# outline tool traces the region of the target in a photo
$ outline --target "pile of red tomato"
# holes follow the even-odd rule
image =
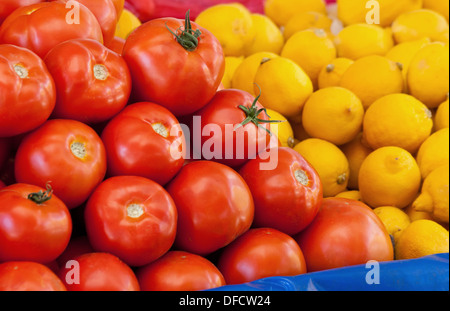
[[[253,96],[240,90],[222,90],[220,84],[224,71],[224,56],[219,41],[207,30],[186,19],[164,18],[150,20],[130,35],[120,54],[110,49],[113,40],[107,16],[120,15],[124,0],[79,0],[80,10],[75,12],[68,1],[8,0],[0,4],[0,221],[0,290],[200,290],[241,283],[272,276],[287,276],[363,263],[369,260],[393,260],[393,252],[389,234],[370,208],[358,201],[323,197],[321,182],[315,170],[294,150],[271,144],[270,124],[265,110]],[[218,147],[219,158],[208,159],[203,151]],[[197,141],[185,132],[194,133],[196,125],[205,134]],[[237,150],[247,150],[251,144],[258,146],[256,150],[238,154]],[[262,169],[273,158],[277,164],[271,169]],[[206,129],[211,123],[222,134]],[[227,125],[232,125],[232,135],[226,135]],[[236,147],[230,151],[224,147],[228,144]]]

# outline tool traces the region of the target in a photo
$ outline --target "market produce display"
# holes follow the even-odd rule
[[[371,262],[386,263],[412,260],[449,253],[449,25],[447,0],[244,0],[240,1],[128,0],[2,0],[0,7],[0,291],[191,291],[214,290],[274,277],[299,277],[314,273],[347,269]]]

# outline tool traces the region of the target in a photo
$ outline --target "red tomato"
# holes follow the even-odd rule
[[[116,12],[119,19],[122,13],[124,8],[125,0],[111,0],[114,5],[116,9]]]
[[[242,177],[235,171],[229,167],[218,163],[206,161],[196,161],[185,165],[174,179],[168,184],[167,189],[174,200],[177,207],[179,216],[175,245],[178,249],[201,255],[207,255],[227,245],[250,228],[253,220],[254,210],[254,203],[249,189]]]
[[[136,272],[140,285],[141,291],[200,291],[219,287],[225,285],[225,281],[221,273],[214,264],[207,259],[198,255],[182,251],[168,251],[164,256],[153,262],[143,267],[140,267]]]
[[[165,254],[171,247],[175,239],[177,219],[177,209],[172,199],[165,189],[154,181],[142,177],[132,176],[121,176],[108,179],[98,186],[87,202],[85,212],[85,220],[87,235],[92,246],[96,251],[113,253],[130,266],[143,266],[155,260]]]
[[[247,232],[225,248],[220,255],[218,263],[218,267],[228,284],[240,284],[268,277],[277,276],[293,276],[303,274],[307,272],[305,258],[300,248],[296,242],[292,237],[272,228],[259,228],[257,229],[252,229]]]
[[[19,261],[16,262],[12,261],[10,262],[0,263],[0,291],[22,291],[20,292],[29,291],[66,291],[64,284],[54,272],[44,265],[35,262]]]
[[[185,156],[185,138],[181,127],[174,115],[164,107],[151,103],[142,102],[130,105],[110,121],[104,129],[101,136],[106,148],[108,160],[108,175],[112,176],[125,175],[132,175],[145,177],[164,185],[176,175],[183,165]]]
[[[313,222],[304,230],[295,237],[304,253],[306,260],[309,272],[337,268],[354,265],[364,264],[371,260],[382,261],[388,261],[393,260],[393,248],[390,237],[383,224],[370,207],[359,201],[340,198],[325,198],[323,202],[320,210]]]
[[[2,0],[0,3],[0,26],[3,22],[5,18],[6,19],[12,12],[21,7],[22,7],[42,2],[44,2],[47,0]]]
[[[127,65],[121,56],[113,52],[97,41],[89,39],[74,39],[62,43],[51,49],[44,60],[55,81],[57,92],[57,99],[55,108],[52,115],[53,118],[63,118],[76,120],[90,124],[97,123],[109,120],[123,109],[127,104],[131,91],[131,77]]]
[[[27,49],[11,45],[0,45],[0,137],[5,137],[17,135],[30,131],[44,123],[50,116],[55,106],[56,96],[56,92],[54,82],[43,61],[34,53]]]
[[[297,234],[309,225],[317,214],[322,202],[323,196],[322,184],[319,175],[311,165],[297,152],[290,148],[281,147],[261,154],[255,159],[249,161],[239,171],[251,190],[255,203],[255,217],[253,227],[271,227],[290,235]],[[272,160],[273,167],[268,166]]]
[[[113,40],[118,20],[118,13],[115,4],[110,0],[78,0],[76,1],[85,6],[94,14],[98,21],[102,30],[103,40],[104,44],[109,44]],[[70,2],[74,2],[70,0],[51,0],[54,1],[59,1],[65,3],[70,6],[71,5],[66,3]]]
[[[14,184],[0,190],[0,261],[33,261],[41,263],[48,263],[54,260],[62,254],[69,242],[72,231],[72,221],[69,211],[65,205],[60,199],[53,195],[50,187],[46,190],[33,185],[21,184]]]
[[[211,100],[219,86],[224,73],[224,54],[220,42],[207,30],[188,20],[187,25],[185,21],[173,18],[163,18],[150,21],[142,25],[129,35],[124,46],[123,55],[131,71],[133,82],[133,94],[136,100],[154,102],[167,108],[176,116],[188,115],[203,107]]]
[[[73,120],[56,119],[48,121],[42,126],[25,136],[18,149],[15,160],[15,175],[18,182],[38,185],[43,187],[50,182],[55,194],[71,209],[84,203],[97,185],[103,180],[106,173],[106,156],[104,146],[100,138],[94,130],[83,123]]]
[[[125,40],[122,38],[115,36],[112,41],[107,45],[106,46],[113,51],[120,55],[122,55],[123,49],[125,44]]]
[[[256,98],[247,92],[235,89],[219,90],[206,106],[194,114],[193,123],[191,127],[192,139],[194,146],[194,151],[198,154],[202,154],[202,157],[208,160],[213,160],[229,166],[236,167],[245,163],[250,159],[255,158],[258,153],[264,150],[268,147],[270,140],[270,133],[269,118]],[[196,120],[199,120],[201,132],[197,134],[196,127],[199,127]],[[196,144],[197,136],[201,136],[201,144]]]
[[[58,266],[61,268],[65,267],[68,261],[75,259],[75,258],[84,254],[89,253],[95,252],[91,245],[87,236],[78,236],[76,237],[72,237],[68,245],[62,254],[58,257],[56,261]]]
[[[0,29],[0,43],[7,43],[27,48],[33,51],[42,58],[55,46],[60,43],[71,39],[84,38],[93,39],[103,43],[103,37],[101,28],[94,14],[87,8],[81,4],[77,7],[66,7],[66,4],[61,2],[45,2],[20,8],[15,11],[5,20]]]
[[[94,253],[84,254],[74,258],[72,264],[67,267],[62,267],[59,273],[60,278],[69,291],[140,291],[138,280],[132,269],[117,257],[108,253]]]
[[[0,171],[1,173],[2,169],[9,157],[11,152],[11,144],[9,139],[7,138],[1,138],[0,136]]]

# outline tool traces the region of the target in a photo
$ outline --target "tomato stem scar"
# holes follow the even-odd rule
[[[127,216],[131,218],[138,218],[144,214],[144,210],[142,206],[142,205],[134,203],[127,206]]]

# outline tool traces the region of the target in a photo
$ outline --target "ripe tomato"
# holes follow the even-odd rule
[[[84,203],[97,185],[103,180],[106,173],[106,156],[104,146],[98,134],[91,128],[83,123],[73,120],[54,119],[48,121],[37,129],[25,136],[18,148],[15,160],[15,177],[18,182],[38,185],[43,187],[50,182],[55,194],[71,209]]]
[[[37,127],[45,122],[50,116],[55,106],[56,94],[54,82],[43,61],[34,53],[27,49],[11,45],[0,45],[0,137],[4,137],[13,136],[27,132]]]
[[[185,138],[180,125],[171,112],[162,106],[151,103],[143,102],[130,105],[108,123],[104,129],[101,136],[106,149],[108,160],[108,176],[131,175],[146,177],[164,185],[172,179],[183,166],[185,155]]]
[[[50,187],[46,190],[33,185],[21,184],[14,184],[0,190],[0,261],[32,261],[45,264],[54,260],[62,254],[69,242],[72,231],[72,221],[69,211],[65,205],[60,199],[53,195]]]
[[[0,291],[22,291],[20,292],[29,291],[66,291],[64,284],[54,272],[44,265],[35,262],[19,261],[11,261],[0,264]]]
[[[277,276],[293,276],[303,274],[307,272],[305,259],[301,249],[292,237],[272,228],[258,228],[250,230],[223,249],[218,261],[218,267],[228,284],[240,284],[268,277]]]
[[[309,272],[337,268],[354,265],[364,264],[371,260],[382,261],[388,261],[393,260],[393,248],[390,237],[383,224],[370,207],[359,201],[341,198],[325,198],[323,202],[320,210],[313,222],[304,230],[295,236],[305,256],[308,269]]]
[[[235,171],[229,167],[218,163],[207,161],[195,161],[184,166],[176,177],[168,184],[167,189],[174,200],[178,211],[178,224],[175,245],[178,249],[201,255],[207,255],[227,245],[250,228],[253,220],[254,210],[254,203],[249,189],[242,177]]]
[[[113,39],[106,47],[120,55],[122,55],[123,50],[125,43],[125,39],[123,39],[117,36],[116,35]]]
[[[57,92],[57,99],[55,108],[52,115],[53,118],[63,118],[76,120],[90,124],[97,123],[109,120],[123,109],[127,103],[131,92],[131,77],[127,65],[121,56],[113,52],[97,41],[89,39],[74,39],[59,44],[49,51],[44,60],[55,81]]]
[[[225,281],[221,273],[214,264],[204,257],[194,254],[182,251],[168,251],[164,256],[153,262],[145,266],[139,268],[136,272],[140,285],[141,291],[200,291],[219,287],[225,285]]]
[[[281,147],[261,154],[255,159],[248,162],[239,171],[251,190],[255,203],[255,217],[253,227],[270,227],[281,231],[289,235],[297,234],[309,225],[317,214],[322,202],[323,196],[322,184],[319,175],[311,165],[298,153],[291,148]],[[273,167],[264,168],[270,161],[274,161]]]
[[[42,2],[44,2],[47,0],[2,0],[0,4],[0,26],[3,22],[5,18],[6,19],[12,12],[21,7],[22,7]]]
[[[94,14],[98,21],[102,30],[103,42],[105,45],[110,43],[113,40],[118,19],[118,13],[115,5],[112,0],[78,0],[76,1],[85,6]],[[51,0],[54,1],[59,1],[70,5],[69,0]]]
[[[132,269],[117,257],[108,253],[95,253],[87,253],[74,258],[70,265],[62,267],[59,272],[59,277],[63,282],[68,291],[140,291],[138,280]]]
[[[220,84],[224,74],[225,60],[220,42],[207,30],[190,21],[187,13],[186,21],[173,18],[164,18],[152,20],[139,27],[128,36],[123,51],[123,56],[128,64],[132,75],[133,83],[133,94],[135,100],[152,102],[162,105],[167,108],[176,116],[189,115],[206,105],[214,95]]]
[[[124,8],[125,0],[111,0],[115,7],[117,15],[117,17],[120,17],[122,13]]]
[[[58,44],[71,39],[82,38],[88,38],[96,40],[103,43],[103,37],[101,28],[94,14],[87,8],[80,3],[79,7],[67,8],[65,3],[59,2],[44,2],[16,9],[5,21],[0,29],[0,43],[7,43],[27,48],[33,51],[43,59],[48,51]]]
[[[92,246],[96,251],[113,253],[130,266],[143,266],[159,258],[170,249],[175,239],[177,219],[177,209],[172,199],[165,189],[154,181],[139,176],[120,176],[107,179],[97,187],[87,202],[85,212],[85,220],[87,235]]]
[[[270,138],[270,133],[269,118],[256,98],[244,91],[235,89],[219,90],[206,106],[194,114],[193,123],[191,127],[191,134],[198,135],[196,129],[196,117],[201,124],[201,144],[196,143],[197,136],[193,136],[194,150],[197,154],[202,154],[203,158],[216,161],[229,166],[236,167],[241,165],[253,158],[260,152],[264,150],[269,146]]]

